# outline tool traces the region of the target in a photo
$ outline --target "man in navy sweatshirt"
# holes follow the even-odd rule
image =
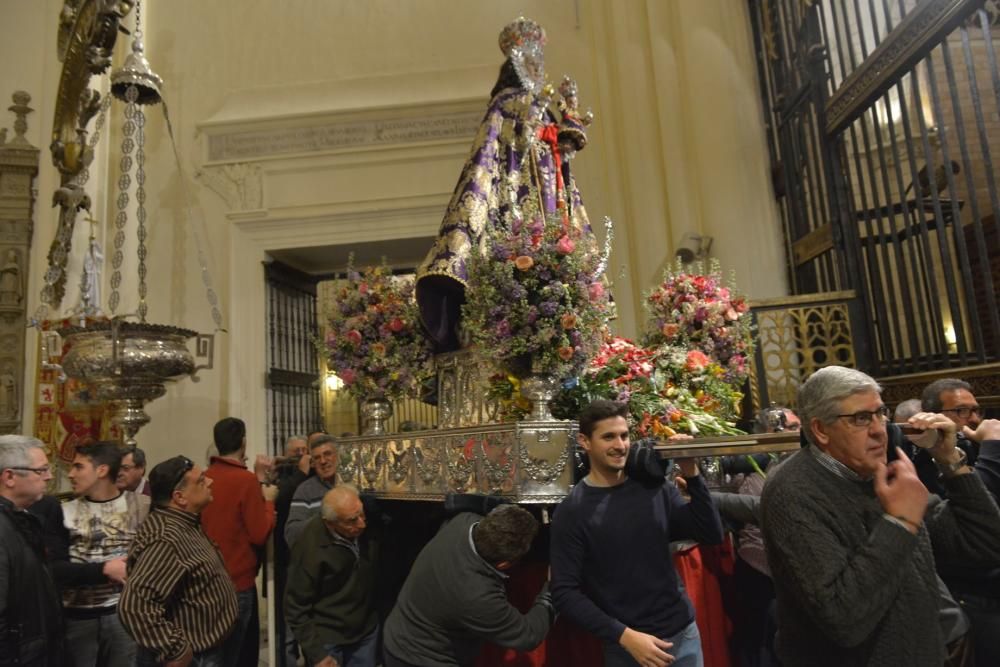
[[[592,402],[580,415],[578,442],[588,454],[591,470],[560,505],[553,518],[551,538],[551,590],[557,610],[604,642],[604,666],[701,667],[703,663],[700,639],[691,604],[680,588],[669,549],[670,540],[693,539],[706,544],[720,544],[723,538],[721,522],[694,460],[678,460],[691,500],[687,503],[672,484],[661,479],[652,484],[630,479],[624,470],[630,445],[626,404],[600,400]]]

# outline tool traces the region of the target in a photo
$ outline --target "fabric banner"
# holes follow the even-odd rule
[[[60,382],[60,371],[52,366],[59,364],[66,349],[60,337],[54,332],[43,329],[39,337],[36,376],[34,436],[43,441],[50,461],[61,461],[68,464],[72,461],[77,447],[95,440],[118,439],[117,429],[111,429],[106,416],[106,406],[92,402],[86,384],[70,378]]]

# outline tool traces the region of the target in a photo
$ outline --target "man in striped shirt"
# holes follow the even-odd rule
[[[298,486],[294,494],[284,532],[284,536],[289,549],[293,548],[298,537],[311,517],[319,515],[324,496],[335,484],[338,465],[338,457],[334,437],[325,434],[314,439],[310,437],[310,453],[316,475],[307,479]]]
[[[201,529],[200,514],[212,500],[211,482],[202,469],[186,457],[176,456],[154,467],[149,476],[154,509],[140,528],[129,551],[127,580],[119,604],[119,613],[123,624],[140,646],[138,665],[164,664],[168,667],[220,667],[223,663],[222,644],[234,627],[238,612],[236,593],[218,550]]]

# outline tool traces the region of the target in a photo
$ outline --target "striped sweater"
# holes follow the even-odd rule
[[[171,508],[157,507],[140,527],[128,554],[128,576],[119,604],[119,614],[123,625],[140,646],[155,653],[159,661],[173,660],[181,656],[189,647],[196,654],[218,646],[231,632],[238,614],[236,593],[217,549],[201,529],[198,515]]]

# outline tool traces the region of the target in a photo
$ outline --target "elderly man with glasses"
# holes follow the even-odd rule
[[[211,481],[200,467],[184,456],[176,456],[154,467],[149,475],[153,510],[140,528],[129,551],[127,579],[119,604],[121,621],[140,647],[138,666],[161,664],[171,667],[220,667],[223,663],[223,642],[235,625],[238,611],[236,592],[218,550],[200,527],[200,514],[212,500]]]
[[[935,573],[935,557],[961,559],[967,563],[996,563],[1000,557],[1000,511],[978,476],[968,466],[956,446],[956,424],[945,415],[922,412],[909,419],[910,426],[940,433],[930,452],[941,473],[948,500],[929,494],[903,451],[888,464],[887,409],[882,401],[878,383],[857,370],[833,366],[818,371],[801,386],[797,405],[809,446],[796,454],[770,476],[762,497],[762,527],[777,596],[777,654],[784,665],[942,665],[946,656],[945,639],[938,615],[940,598]]]
[[[41,527],[37,518],[25,511],[42,497],[52,476],[42,443],[36,439],[19,435],[0,436],[0,664],[48,666],[62,665],[63,630],[61,605],[54,582],[45,563],[44,545]]]

